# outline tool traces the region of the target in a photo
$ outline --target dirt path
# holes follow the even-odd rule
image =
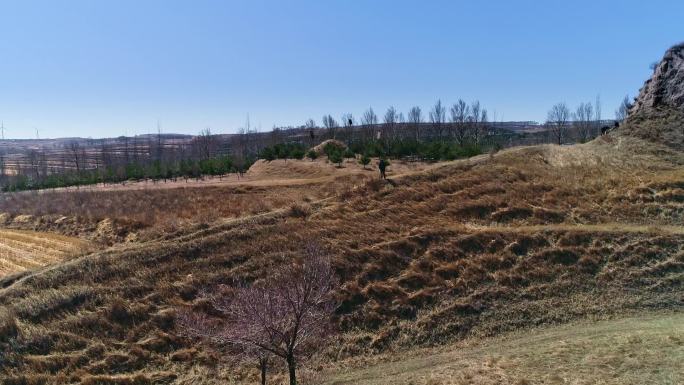
[[[395,353],[386,357],[387,361],[360,368],[339,368],[326,375],[329,385],[355,384],[366,385],[394,384],[435,385],[460,384],[644,384],[672,385],[684,383],[684,371],[684,313],[643,316],[595,322],[584,322],[515,333],[510,335],[482,341],[469,341],[448,347],[413,351],[408,354]]]

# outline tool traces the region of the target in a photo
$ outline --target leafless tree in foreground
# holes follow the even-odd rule
[[[561,145],[565,134],[566,128],[570,113],[567,105],[563,102],[555,104],[552,108],[548,113],[547,122],[549,125],[551,132],[554,136],[557,141],[557,145]]]
[[[250,285],[242,285],[231,293],[223,288],[222,293],[210,297],[212,305],[222,316],[221,322],[217,323],[205,314],[193,312],[181,312],[178,321],[179,325],[187,334],[206,339],[222,346],[233,346],[241,348],[243,353],[251,356],[268,353],[284,359],[288,368],[290,385],[296,385],[296,370],[298,362],[319,348],[331,331],[330,319],[335,307],[332,292],[337,283],[329,261],[317,247],[308,246],[302,260],[294,264],[282,267],[263,280]],[[265,362],[260,360],[263,375]]]

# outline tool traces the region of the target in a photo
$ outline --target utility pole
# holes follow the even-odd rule
[[[4,136],[5,130],[4,126],[4,122],[3,120],[0,124],[0,131],[1,139],[4,140]]]
[[[34,127],[36,135],[36,139],[38,140],[40,139],[39,135],[39,131],[37,127]]]

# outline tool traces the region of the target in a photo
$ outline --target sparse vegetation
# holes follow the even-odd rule
[[[360,157],[359,162],[364,168],[364,169],[367,168],[367,167],[371,160],[370,157],[365,154]]]
[[[175,376],[184,381],[206,380],[218,382],[259,377],[254,365],[219,365],[210,377],[206,370],[218,361],[212,352],[177,335],[173,313],[179,306],[212,313],[200,290],[223,284],[235,288],[238,281],[254,282],[269,276],[275,267],[297,259],[307,243],[316,239],[333,254],[332,266],[341,279],[335,294],[339,304],[334,320],[341,333],[329,347],[312,358],[312,367],[333,360],[347,360],[381,353],[498,334],[540,324],[555,324],[589,316],[615,314],[647,307],[677,309],[681,288],[682,227],[677,191],[684,177],[674,158],[660,157],[663,150],[626,137],[619,152],[609,137],[599,142],[573,147],[539,147],[500,151],[496,156],[459,161],[393,179],[395,185],[362,182],[354,190],[337,183],[330,199],[311,205],[304,222],[290,201],[280,210],[268,210],[236,220],[171,232],[150,242],[80,258],[53,269],[29,275],[0,291],[0,303],[16,316],[17,337],[12,348],[17,354],[2,369],[2,376],[16,382],[26,377],[47,379],[54,383],[68,383],[77,370],[80,380],[98,381],[115,371],[116,380]],[[275,194],[311,195],[311,186],[297,187],[267,186]],[[196,207],[197,203],[176,201],[174,210]],[[272,366],[274,381],[288,374]],[[196,193],[211,197],[212,187],[205,187]],[[639,157],[622,151],[640,146]],[[260,188],[234,186],[259,195]],[[161,199],[147,201],[148,207],[159,207]],[[81,205],[94,206],[99,200],[81,200]],[[60,365],[45,367],[47,359]],[[602,202],[599,211],[593,202]]]

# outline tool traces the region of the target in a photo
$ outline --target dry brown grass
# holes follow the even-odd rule
[[[90,245],[86,242],[76,238],[67,237],[55,234],[16,230],[0,229],[0,277],[7,275],[41,267],[58,262],[65,258],[85,252],[90,249]]]
[[[375,174],[370,170],[365,170],[353,160],[344,161],[345,167],[338,168],[322,159],[316,161],[276,160],[271,162],[259,161],[250,169],[245,178],[238,180],[213,180],[187,183],[181,182],[165,184],[129,183],[125,186],[93,187],[80,189],[11,193],[0,194],[0,226],[15,228],[58,232],[66,235],[77,236],[110,244],[140,237],[127,237],[132,233],[148,240],[151,235],[145,235],[145,230],[154,229],[152,236],[199,224],[211,224],[221,220],[264,213],[287,207],[301,207],[306,203],[337,195],[346,189],[352,189],[364,183]],[[398,162],[390,169],[389,176],[418,172],[433,165]]]
[[[262,213],[218,221],[212,225],[183,227],[148,242],[116,247],[30,274],[0,290],[0,303],[16,321],[17,337],[0,344],[0,353],[8,356],[0,372],[5,378],[49,378],[51,383],[69,383],[91,378],[108,383],[172,372],[178,383],[238,381],[248,379],[252,370],[215,366],[215,354],[201,346],[177,337],[171,314],[179,305],[212,311],[197,297],[200,289],[265,276],[272,266],[290,261],[312,240],[329,250],[342,283],[339,292],[340,307],[335,320],[342,333],[317,361],[323,362],[453,342],[465,338],[480,338],[531,327],[648,309],[680,309],[684,277],[683,207],[677,192],[684,180],[679,163],[647,154],[624,157],[613,143],[595,143],[586,150],[599,155],[605,145],[604,160],[578,163],[576,154],[546,146],[503,151],[494,155],[447,164],[384,182],[351,183],[354,179],[338,178],[336,183],[319,186],[319,199],[285,200]],[[291,193],[299,197],[312,194],[308,188],[292,187]],[[46,357],[58,358],[59,366],[45,366]],[[188,349],[195,349],[193,361],[181,359]],[[284,194],[280,189],[262,193],[275,198]],[[221,210],[216,202],[201,205]],[[78,380],[68,378],[78,372]]]
[[[27,193],[8,195],[0,202],[0,210],[15,215],[29,214],[36,217],[51,216],[58,219],[62,216],[81,218],[90,223],[96,223],[108,217],[119,222],[148,227],[153,226],[180,226],[187,223],[210,223],[219,218],[231,218],[246,215],[262,213],[286,206],[307,196],[313,199],[318,198],[316,190],[284,187],[276,189],[250,186],[224,187],[206,186],[208,187],[143,190],[109,191],[87,191]]]
[[[327,370],[320,376],[328,379],[325,384],[353,384],[366,385],[397,384],[432,385],[556,384],[673,385],[681,383],[684,379],[681,361],[684,357],[684,317],[680,313],[593,322],[573,323],[560,327],[548,327],[487,339],[467,340],[454,346],[414,351],[410,354],[400,352],[379,356],[379,363],[363,364],[358,368],[354,362],[342,362]]]

